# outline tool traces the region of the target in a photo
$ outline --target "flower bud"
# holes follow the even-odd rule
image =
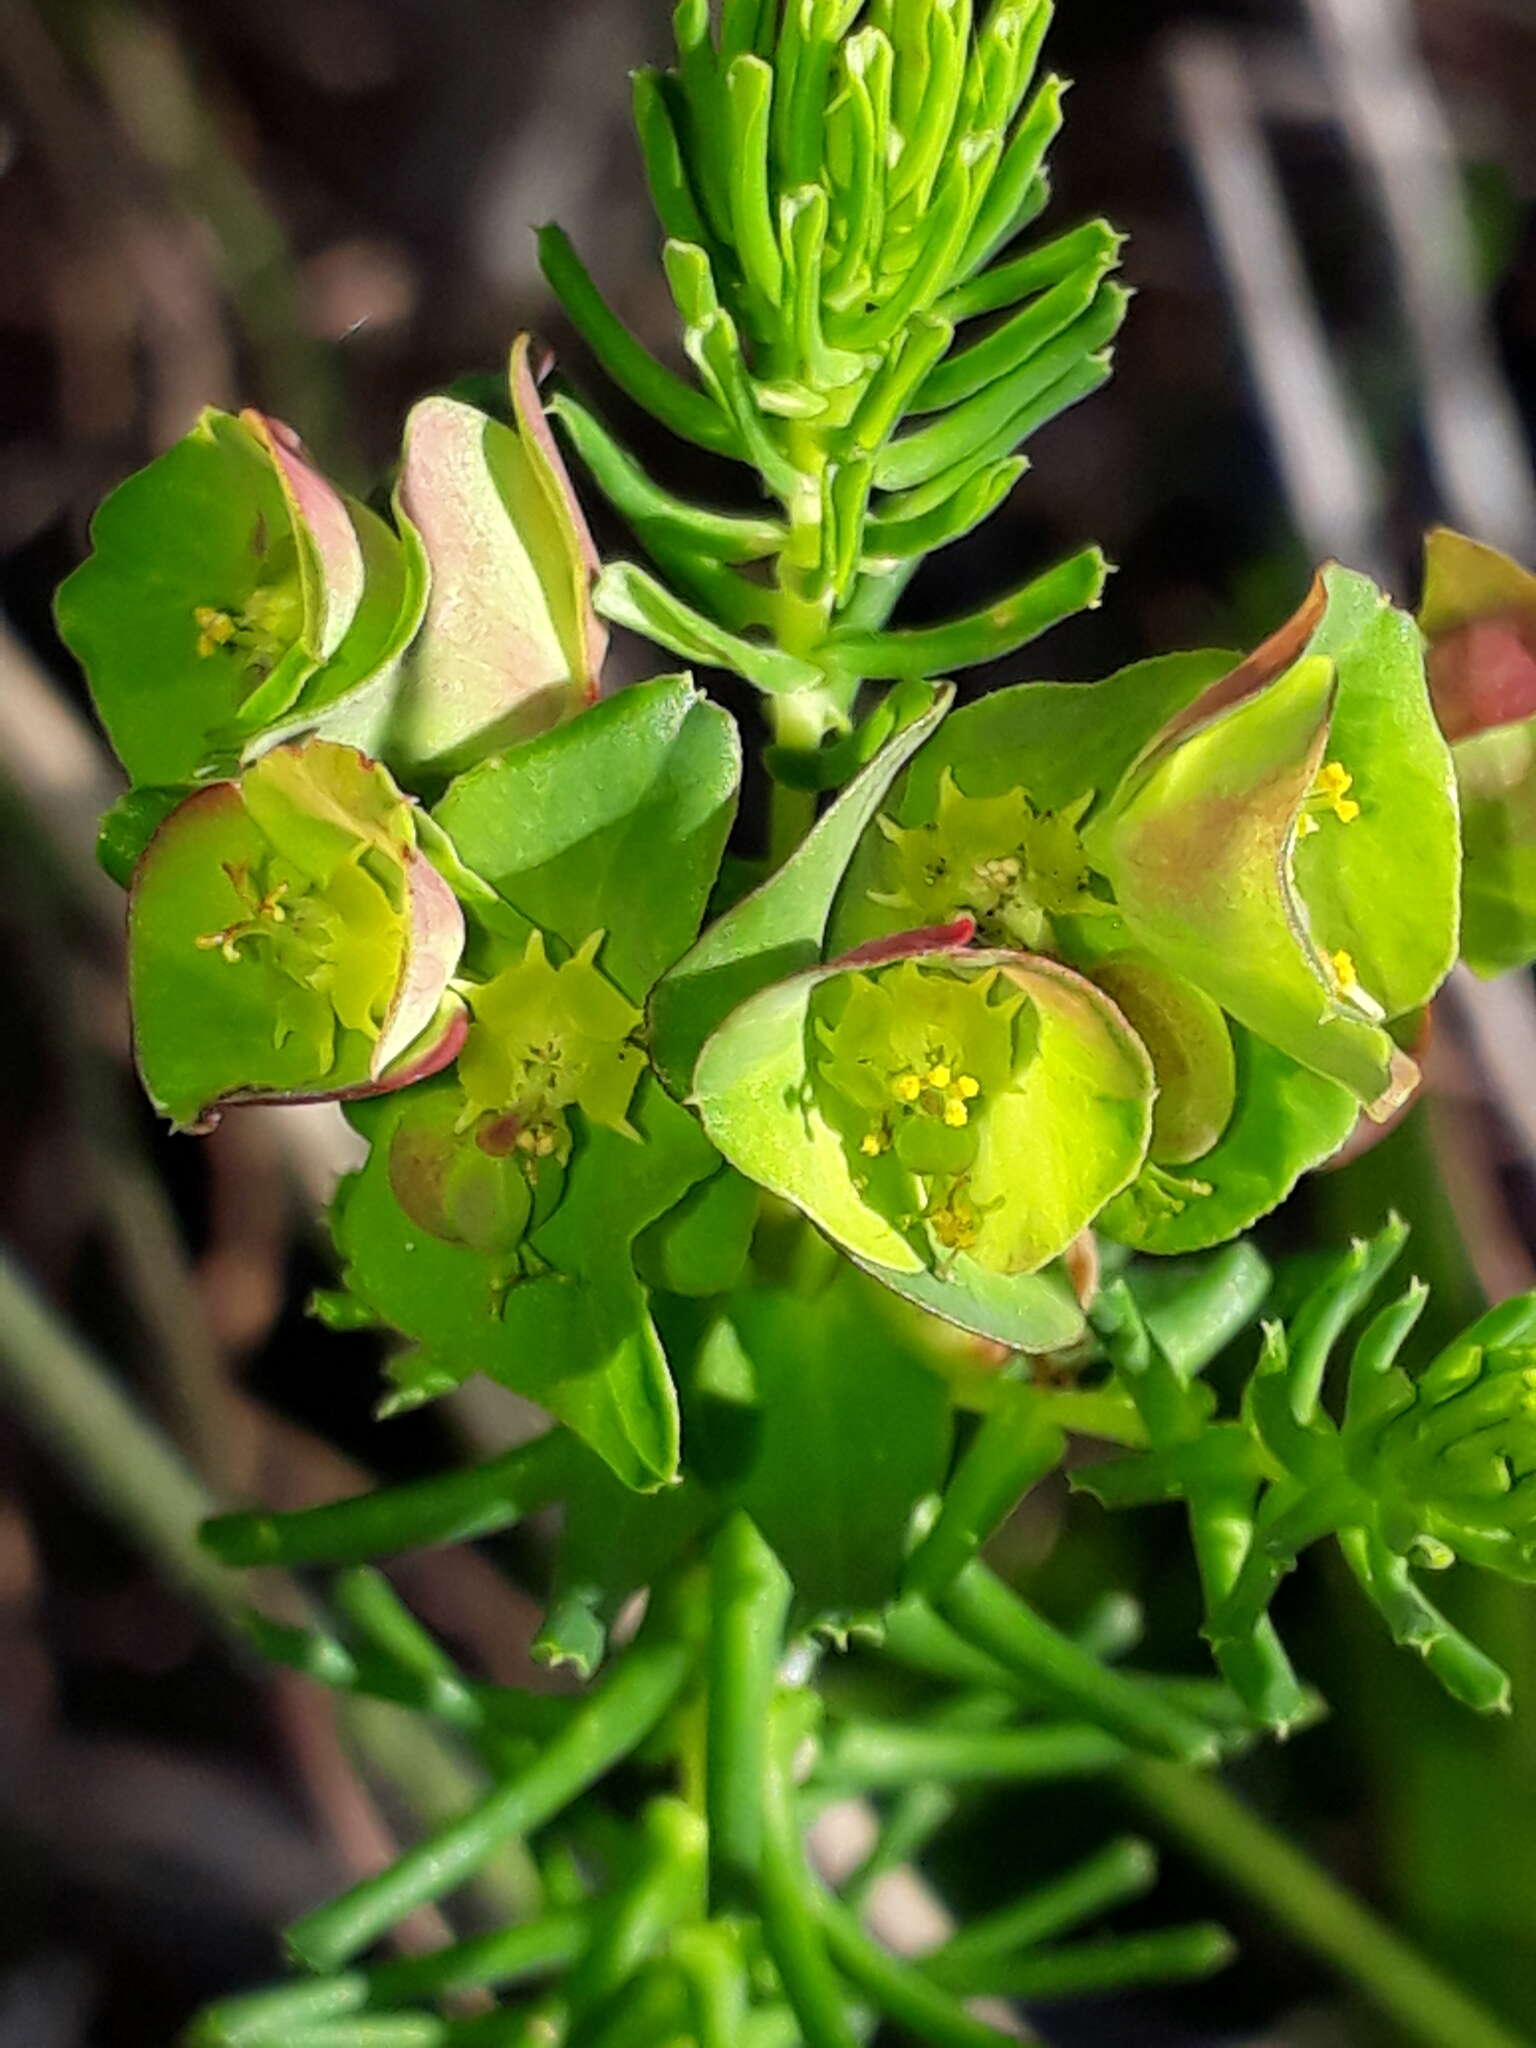
[[[417,848],[413,808],[383,769],[347,746],[317,740],[274,748],[234,781],[215,783],[185,799],[161,822],[135,870],[130,907],[130,983],[137,1057],[149,1095],[174,1123],[196,1127],[225,1102],[347,1096],[400,1086],[451,1061],[464,1033],[463,1008],[448,986],[465,941],[462,912],[449,886]]]
[[[511,743],[546,731],[594,700],[607,638],[589,599],[598,564],[590,535],[540,406],[525,334],[513,348],[510,383],[516,427],[505,426],[456,399],[440,396],[419,402],[408,418],[397,501],[402,521],[416,533],[430,566],[431,585],[423,628],[411,651],[390,730],[390,757],[411,768],[447,774]]]

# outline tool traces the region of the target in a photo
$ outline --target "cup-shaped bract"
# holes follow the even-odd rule
[[[740,1171],[798,1206],[832,1238],[878,1274],[944,1273],[958,1258],[994,1275],[1031,1275],[1059,1255],[1138,1170],[1147,1149],[1154,1089],[1147,1052],[1109,999],[1071,969],[1028,954],[935,946],[920,934],[777,983],[740,1006],[706,1044],[696,1069],[693,1094],[709,1136]]]
[[[1462,955],[1475,972],[1489,977],[1536,961],[1536,576],[1497,550],[1441,527],[1428,534],[1420,624],[1428,642],[1428,669],[1435,710],[1452,747],[1461,801],[1463,834]]]
[[[413,807],[384,769],[345,745],[315,740],[272,748],[237,779],[214,783],[184,799],[160,824],[135,870],[130,903],[130,980],[136,1052],[147,1091],[176,1125],[195,1127],[228,1102],[350,1096],[401,1085],[448,1063],[464,1037],[464,1009],[449,987],[464,943],[463,913],[450,887],[417,847]]]
[[[565,1112],[574,1107],[593,1122],[633,1138],[626,1114],[646,1059],[633,1037],[643,1015],[604,975],[596,963],[604,934],[595,933],[564,963],[550,962],[543,934],[536,930],[529,937],[523,957],[468,993],[474,1018],[458,1065],[468,1118],[487,1116],[503,1120],[515,1146],[532,1158],[554,1157],[563,1163],[571,1147]]]
[[[1253,1031],[1307,1068],[1344,1084],[1374,1116],[1388,1114],[1412,1090],[1417,1072],[1385,1026],[1428,1002],[1455,958],[1458,923],[1459,825],[1449,752],[1430,712],[1417,629],[1363,578],[1335,568],[1323,572],[1308,602],[1285,629],[1165,727],[1086,833],[1088,847],[1137,943]]]
[[[291,430],[252,411],[233,416],[209,409],[189,434],[111,494],[92,522],[93,552],[60,588],[56,611],[62,636],[81,663],[112,744],[135,784],[173,786],[234,768],[254,739],[299,723],[320,723],[323,711],[389,666],[420,615],[420,585],[397,539],[377,516],[337,491],[317,469]]]
[[[512,350],[511,389],[515,425],[509,427],[451,396],[431,396],[414,407],[407,422],[397,500],[401,521],[417,536],[430,568],[430,591],[422,629],[410,653],[390,724],[389,759],[408,769],[446,775],[511,743],[548,730],[595,700],[607,636],[589,600],[598,562],[588,529],[542,412],[525,334]]]
[[[461,985],[471,1016],[455,1070],[404,1102],[390,1141],[388,1172],[391,1188],[407,1216],[434,1235],[514,1266],[517,1247],[558,1202],[574,1145],[570,1113],[639,1141],[627,1115],[646,1057],[634,1038],[643,1014],[607,979],[595,962],[604,934],[595,933],[563,963],[550,960],[544,932],[534,929],[518,957],[488,980]]]

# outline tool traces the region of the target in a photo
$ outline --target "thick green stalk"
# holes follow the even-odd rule
[[[977,1560],[958,1575],[939,1601],[941,1614],[961,1634],[1047,1698],[1087,1716],[1100,1726],[1139,1748],[1187,1762],[1214,1762],[1218,1746],[1208,1726],[1135,1679],[1112,1670],[1034,1612]]]
[[[1128,1756],[1125,1745],[1098,1727],[1077,1723],[1041,1724],[990,1731],[849,1721],[827,1748],[822,1773],[840,1791],[900,1790],[917,1779],[964,1783],[1049,1781],[1110,1771]]]
[[[762,1788],[769,1769],[770,1714],[790,1597],[788,1577],[748,1516],[739,1511],[728,1518],[714,1544],[710,1584],[712,1608],[708,1658],[706,1801],[710,1833],[710,1898],[716,1911],[739,1909],[752,1900],[763,1850]]]
[[[1259,1903],[1267,1918],[1328,1963],[1423,2048],[1531,2048],[1531,2038],[1508,2027],[1443,1974],[1360,1901],[1213,1778],[1148,1758],[1126,1764],[1119,1776],[1131,1795],[1185,1847],[1227,1883]]]
[[[188,2037],[188,2048],[262,2048],[291,2039],[296,2031],[399,2003],[477,1988],[511,1985],[570,1965],[585,1945],[590,1929],[589,1914],[568,1910],[426,1954],[313,1982],[301,1982],[232,1998],[205,2010]]]
[[[806,1866],[800,1819],[795,1804],[789,1727],[777,1716],[769,1731],[770,1752],[763,1787],[763,1849],[758,1872],[758,1901],[768,1946],[802,2030],[806,2048],[857,2048],[842,1990],[830,1958],[819,1915],[819,1891]]]

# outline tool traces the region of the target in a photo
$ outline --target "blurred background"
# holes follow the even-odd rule
[[[93,817],[117,788],[48,613],[103,492],[186,430],[202,405],[256,404],[298,426],[334,475],[365,492],[387,473],[406,406],[426,390],[500,365],[513,331],[531,325],[674,483],[729,499],[728,473],[690,475],[595,378],[541,285],[530,228],[558,217],[621,312],[664,355],[673,352],[651,221],[627,124],[628,68],[665,57],[664,0],[166,0],[0,0],[0,1232],[7,1248],[0,1333],[0,2048],[163,2045],[204,1999],[275,1970],[274,1925],[386,1857],[395,1835],[463,1796],[451,1754],[416,1768],[416,1814],[400,1811],[385,1766],[402,1729],[241,1658],[211,1617],[221,1598],[186,1543],[202,1496],[297,1506],[501,1444],[518,1420],[485,1388],[380,1428],[375,1340],[321,1333],[301,1309],[328,1269],[317,1217],[346,1145],[329,1113],[241,1111],[202,1142],[163,1138],[128,1072],[117,894],[92,867]],[[1110,390],[1047,431],[1008,510],[913,586],[908,616],[960,609],[1091,536],[1121,565],[1106,606],[1009,665],[1007,676],[1089,677],[1172,647],[1253,642],[1300,600],[1312,561],[1337,552],[1413,601],[1418,531],[1441,517],[1536,560],[1536,5],[1530,0],[1062,0],[1048,59],[1075,80],[1047,227],[1103,211],[1127,230],[1135,304]],[[1243,1766],[1244,1790],[1516,2023],[1536,2024],[1536,1599],[1496,1580],[1452,1589],[1450,1604],[1514,1673],[1524,1712],[1494,1727],[1457,1713],[1319,1565],[1285,1590],[1281,1621],[1335,1711],[1327,1724]],[[1426,1099],[1384,1144],[1312,1184],[1265,1232],[1277,1257],[1407,1211],[1442,1331],[1536,1276],[1536,1012],[1527,986],[1456,983],[1439,1004]],[[1152,1917],[1223,1916],[1244,1941],[1244,1961],[1204,1988],[1052,2019],[1058,2042],[1357,2044],[1378,2038],[1316,1966],[1174,1859]],[[1145,1601],[1151,1650],[1166,1668],[1199,1668],[1195,1597],[1176,1523],[1035,1503],[1009,1535],[1013,1563],[1048,1610],[1069,1617],[1107,1584]],[[498,1549],[408,1559],[401,1589],[475,1667],[520,1680],[541,1559],[535,1529]],[[957,1904],[985,1904],[1123,1821],[1078,1792],[989,1800],[945,1837],[934,1870]],[[634,642],[616,650],[615,681],[647,672]],[[346,1753],[361,1740],[375,1769],[355,1780]]]

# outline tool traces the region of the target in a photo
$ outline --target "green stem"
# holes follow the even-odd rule
[[[1040,2000],[1078,1997],[1133,1986],[1198,1979],[1214,1974],[1235,1959],[1236,1946],[1224,1929],[1206,1922],[1134,1935],[1112,1936],[990,1960],[954,1975],[953,1987],[958,1995],[987,1995]]]
[[[188,2048],[267,2048],[267,2044],[288,2041],[294,2031],[399,2003],[477,1988],[509,1986],[569,1965],[585,1946],[590,1929],[590,1914],[570,1910],[414,1957],[313,1982],[286,1985],[233,1998],[206,2009],[188,2037]]]
[[[807,2048],[858,2048],[839,1983],[829,1956],[818,1914],[818,1890],[806,1866],[786,1738],[789,1731],[782,1720],[770,1726],[768,1766],[763,1783],[763,1848],[758,1873],[758,1899],[765,1937],[788,1999],[800,2023]]]
[[[711,1630],[708,1654],[708,1713],[706,1759],[706,1804],[710,1833],[711,1899],[716,1911],[742,1907],[752,1899],[763,1848],[762,1788],[768,1769],[769,1720],[790,1597],[790,1584],[783,1569],[749,1517],[739,1511],[729,1516],[716,1539],[711,1566]]]
[[[497,1787],[458,1820],[424,1840],[389,1867],[292,1925],[287,1945],[298,1960],[316,1972],[337,1969],[410,1912],[459,1888],[508,1838],[529,1833],[564,1808],[644,1739],[679,1693],[692,1660],[688,1646],[659,1632],[648,1641],[642,1638],[528,1768]]]
[[[822,1894],[817,1901],[818,1916],[833,1958],[853,1982],[912,2036],[941,2048],[1004,2048],[1005,2042],[1021,2038],[1016,2034],[1006,2036],[974,2017],[941,1988],[928,1981],[919,1970],[879,1946],[865,1934],[854,1915],[836,1901]]]
[[[1042,1724],[991,1732],[854,1721],[846,1722],[826,1751],[822,1776],[840,1791],[900,1790],[918,1778],[941,1782],[1046,1781],[1103,1773],[1126,1759],[1126,1746],[1097,1727],[1076,1723]]]
[[[1346,1889],[1269,1826],[1216,1780],[1177,1766],[1142,1759],[1126,1764],[1120,1778],[1129,1791],[1180,1843],[1226,1881],[1260,1904],[1269,1919],[1334,1967],[1423,2048],[1531,2048],[1530,2037],[1511,2030],[1444,1975]]]
[[[1074,1709],[1134,1746],[1186,1762],[1213,1762],[1219,1750],[1214,1735],[1203,1722],[1132,1677],[1111,1670],[1032,1610],[978,1561],[960,1573],[939,1602],[942,1615],[965,1638],[1059,1705]]]
[[[237,1566],[268,1564],[361,1564],[404,1550],[470,1541],[514,1524],[558,1496],[569,1476],[569,1439],[562,1430],[553,1430],[484,1464],[286,1514],[239,1513],[217,1517],[203,1527],[202,1542],[223,1564]]]
[[[998,1387],[996,1398],[968,1446],[945,1493],[937,1520],[910,1560],[904,1579],[904,1591],[936,1602],[1024,1494],[1058,1465],[1066,1447],[1062,1431],[1043,1411],[1033,1386],[1009,1379]]]
[[[735,1925],[716,1921],[680,1929],[672,1938],[669,1952],[686,1981],[698,2048],[738,2048],[747,2012],[750,1988],[741,1938]]]
[[[797,788],[775,778],[769,783],[768,859],[771,870],[776,872],[793,853],[814,825],[816,814],[816,795],[812,788]],[[816,752],[825,726],[825,704],[819,693],[791,693],[776,695],[770,699],[773,745],[798,755]]]
[[[679,1922],[698,1919],[704,1905],[705,1827],[700,1817],[674,1798],[655,1799],[642,1817],[639,1859],[623,1886],[595,1911],[593,1940],[562,1988],[562,1994],[578,2027],[584,2016],[598,2011],[639,1972]]]
[[[924,1967],[937,1982],[958,1986],[969,1972],[1073,1930],[1083,1923],[1146,1893],[1156,1879],[1157,1860],[1149,1845],[1133,1837],[1115,1841],[1061,1876],[968,1925],[925,1959]]]

